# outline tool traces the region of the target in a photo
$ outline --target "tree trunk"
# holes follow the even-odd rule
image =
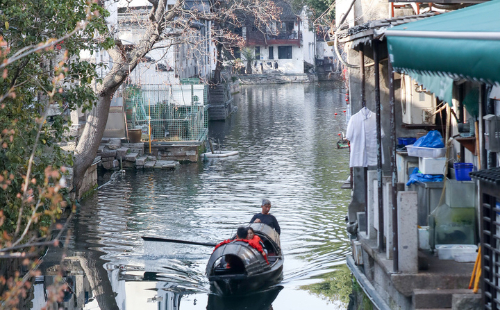
[[[87,119],[83,133],[75,150],[73,189],[77,194],[81,187],[85,173],[92,163],[97,153],[97,150],[101,141],[107,121],[110,107],[111,99],[115,92],[135,68],[140,60],[150,51],[158,40],[166,25],[168,20],[173,20],[180,8],[182,7],[183,1],[179,1],[166,15],[165,12],[167,0],[163,0],[155,1],[151,0],[153,8],[149,16],[151,22],[142,37],[131,51],[127,53],[119,41],[113,49],[107,51],[113,59],[114,64],[110,71],[103,79],[102,84],[97,85],[96,92],[98,96],[98,101],[96,105],[92,110]]]
[[[75,152],[74,167],[74,177],[73,182],[75,191],[78,195],[78,191],[81,187],[85,173],[92,163],[97,153],[98,148],[103,136],[109,114],[111,99],[111,93],[100,97],[96,106],[92,110],[90,114],[88,115],[85,127]]]
[[[222,49],[223,45],[220,43],[218,43],[216,47],[217,51],[216,67],[214,71],[214,84],[219,84],[221,81],[221,73],[223,65]]]

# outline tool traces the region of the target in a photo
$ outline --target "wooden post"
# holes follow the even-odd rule
[[[365,90],[365,74],[364,55],[364,44],[362,44],[360,50],[359,55],[360,53],[360,63],[361,83],[361,99],[362,107],[366,107]]]
[[[381,113],[380,93],[379,68],[379,53],[378,49],[379,45],[379,40],[373,40],[374,71],[375,83],[375,98],[376,108],[377,142],[377,169],[378,191],[378,201],[379,223],[379,251],[384,251],[384,224],[383,199],[382,176],[382,151],[381,128],[381,119],[380,121]],[[365,107],[364,98],[363,103]]]

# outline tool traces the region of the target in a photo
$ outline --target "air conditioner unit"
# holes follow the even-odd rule
[[[435,115],[433,114],[436,108],[437,100],[434,95],[426,91],[407,75],[403,74],[401,76],[401,100],[403,123],[408,124],[435,124]]]

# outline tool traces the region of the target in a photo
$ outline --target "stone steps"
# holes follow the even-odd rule
[[[200,159],[198,153],[200,145],[152,145],[151,154],[145,154],[145,143],[129,143],[123,142],[117,143],[117,140],[107,139],[103,139],[97,153],[95,160],[97,164],[107,170],[132,169],[175,169],[179,164],[179,162],[196,162]],[[121,146],[115,149],[109,149],[109,146],[114,147]]]
[[[481,303],[481,294],[476,294],[472,293],[472,290],[466,289],[416,289],[414,291],[412,300],[414,309],[430,309],[437,310],[441,309],[466,310],[480,309]]]

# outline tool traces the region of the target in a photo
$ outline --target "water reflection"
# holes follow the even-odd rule
[[[269,304],[276,310],[311,309],[345,309],[345,302],[330,302],[324,298],[332,292],[332,286],[322,294],[321,286],[308,286],[322,281],[317,277],[333,271],[345,262],[345,255],[349,250],[349,242],[344,230],[344,218],[350,193],[339,189],[348,174],[348,151],[336,148],[337,135],[346,124],[342,110],[346,110],[341,89],[335,84],[287,85],[243,88],[236,100],[239,110],[228,122],[210,123],[210,135],[220,142],[224,148],[241,152],[237,157],[184,165],[173,171],[158,170],[130,171],[83,203],[70,227],[72,231],[69,247],[65,254],[62,249],[51,249],[44,259],[42,271],[45,278],[55,276],[52,270],[64,270],[62,277],[75,277],[72,295],[64,306],[72,309],[109,309],[177,309],[182,302],[182,309],[205,309],[212,304],[229,303],[212,295],[204,271],[212,248],[174,244],[150,244],[142,242],[141,235],[156,235],[166,238],[208,242],[217,242],[234,234],[236,227],[249,221],[253,214],[260,212],[260,198],[269,198],[274,205],[270,212],[278,218],[282,230],[281,243],[285,258],[283,287]],[[41,285],[33,296],[41,300],[45,288]],[[64,255],[75,264],[60,263]],[[233,309],[245,309],[245,305],[232,305]],[[82,276],[82,284],[77,280],[76,275]]]
[[[273,310],[272,304],[280,292],[283,288],[282,286],[278,286],[259,292],[252,293],[246,296],[240,297],[233,297],[221,296],[213,294],[210,294],[208,300],[207,310],[232,310],[236,309],[257,310]]]

